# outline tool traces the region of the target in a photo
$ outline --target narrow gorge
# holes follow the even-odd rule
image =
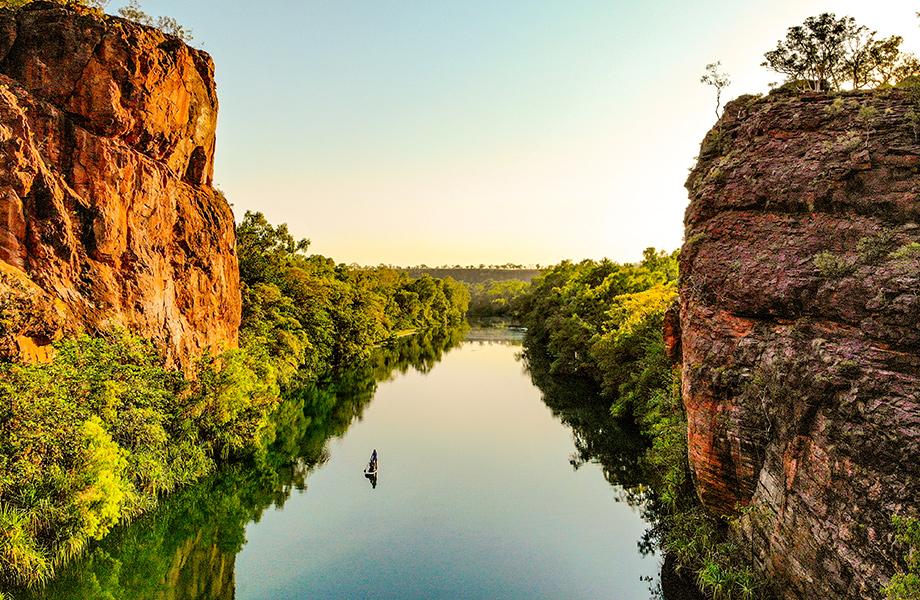
[[[543,244],[529,219],[537,186],[520,190],[521,206],[459,211],[448,195],[472,182],[465,159],[475,155],[489,176],[469,189],[487,195],[512,178],[478,149],[460,158],[387,115],[344,106],[354,83],[301,100],[310,84],[229,122],[271,129],[266,112],[295,110],[284,146],[237,137],[237,157],[280,156],[318,180],[317,189],[265,181],[267,171],[249,173],[249,210],[236,214],[214,183],[218,97],[211,55],[191,47],[177,22],[166,33],[135,1],[106,16],[103,1],[18,1],[0,4],[0,598],[214,598],[411,596],[454,598],[461,589],[482,597],[656,598],[906,600],[884,589],[896,574],[920,567],[920,544],[910,549],[894,518],[904,517],[920,532],[920,112],[920,74],[872,91],[803,91],[828,82],[793,80],[767,94],[730,101],[704,139],[689,177],[682,249],[678,208],[671,250],[647,248],[636,262],[590,259],[547,265],[510,261],[397,267],[356,224],[367,211],[395,248],[413,241],[398,228],[411,221],[435,253],[461,247],[449,238],[466,223],[503,222],[500,243],[468,242],[479,250]],[[361,264],[317,254],[293,233],[325,224],[375,259]],[[574,204],[553,216],[552,241],[570,228],[582,239],[588,219]],[[580,142],[538,164],[606,162],[568,158],[595,143]],[[716,87],[718,112],[728,78],[713,62],[702,81]],[[414,126],[444,121],[425,112],[442,94],[404,118]],[[665,224],[630,205],[636,223],[664,232]],[[323,147],[309,136],[362,129]],[[567,197],[577,178],[567,171],[553,180]],[[356,202],[348,205],[347,182],[365,177]],[[288,209],[292,224],[272,224],[264,214]],[[440,157],[451,164],[439,172],[423,161]],[[412,197],[411,210],[380,190]],[[634,145],[615,138],[610,156]],[[416,174],[432,188],[412,194]],[[395,115],[397,96],[380,101]]]

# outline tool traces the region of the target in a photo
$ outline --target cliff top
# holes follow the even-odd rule
[[[17,9],[0,9],[0,74],[7,76],[34,96],[68,115],[75,123],[96,135],[117,139],[153,159],[166,162],[172,170],[191,183],[210,184],[213,170],[214,139],[218,106],[213,62],[210,56],[155,28],[90,10],[66,7],[50,2],[34,2]]]

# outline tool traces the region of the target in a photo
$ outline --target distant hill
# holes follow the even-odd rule
[[[414,267],[404,269],[412,278],[417,278],[425,274],[435,278],[441,278],[450,277],[458,281],[473,284],[491,281],[502,281],[515,280],[529,282],[540,273],[540,269],[512,268],[434,268]]]

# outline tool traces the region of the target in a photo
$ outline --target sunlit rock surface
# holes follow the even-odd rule
[[[895,570],[899,553],[894,549],[890,515],[916,510],[920,494],[920,248],[909,245],[920,241],[920,105],[906,90],[887,92],[743,98],[728,105],[723,118],[705,138],[698,163],[687,181],[691,201],[686,214],[686,241],[681,254],[679,342],[683,368],[683,397],[688,414],[690,461],[702,503],[718,514],[734,513],[740,505],[751,507],[745,534],[753,542],[756,563],[770,576],[781,598],[880,598],[879,589]]]
[[[185,366],[204,350],[235,346],[240,316],[240,301],[233,215],[226,201],[212,187],[217,100],[210,56],[158,31],[120,19],[66,9],[52,3],[36,2],[19,11],[0,10],[0,264],[23,273],[42,291],[43,305],[60,315],[60,326],[1,332],[8,338],[1,346],[44,345],[57,334],[121,327],[154,340],[165,349],[171,362]],[[6,287],[8,278],[0,281],[0,294],[17,294]]]

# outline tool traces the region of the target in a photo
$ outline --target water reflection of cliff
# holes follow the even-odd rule
[[[464,332],[456,330],[445,333],[422,333],[395,341],[377,350],[367,362],[287,393],[265,437],[265,447],[246,464],[227,468],[163,501],[155,511],[130,525],[117,529],[80,559],[64,569],[50,586],[29,596],[34,599],[106,599],[119,598],[145,600],[229,600],[235,597],[234,562],[245,541],[245,528],[248,522],[258,519],[267,508],[283,506],[293,489],[305,490],[310,471],[327,460],[327,441],[344,434],[355,419],[359,419],[375,393],[378,382],[413,369],[428,373],[445,352],[461,342]]]

